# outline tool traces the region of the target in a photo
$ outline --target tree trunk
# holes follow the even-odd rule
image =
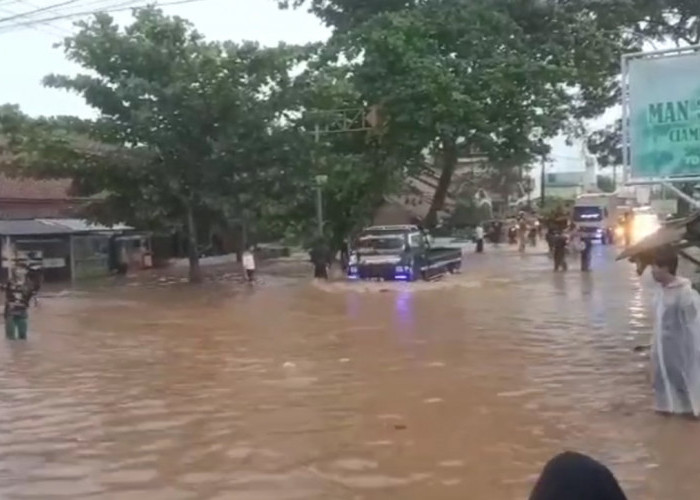
[[[197,229],[193,210],[192,206],[188,204],[187,209],[187,221],[188,243],[189,273],[189,283],[201,283],[202,279],[202,275],[199,258]]]
[[[434,228],[437,224],[437,220],[438,212],[444,209],[445,203],[452,180],[456,168],[458,157],[456,142],[453,138],[449,137],[442,138],[442,163],[441,172],[436,190],[433,197],[429,211],[425,219],[425,224],[427,228]]]

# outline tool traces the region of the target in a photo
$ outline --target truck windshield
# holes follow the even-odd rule
[[[357,243],[357,250],[361,252],[374,251],[398,251],[403,250],[405,241],[403,235],[396,235],[394,236],[379,236],[361,237]]]
[[[603,217],[603,211],[601,207],[593,206],[575,206],[573,212],[573,222],[598,222],[602,221]]]

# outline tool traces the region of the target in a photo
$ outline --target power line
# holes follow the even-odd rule
[[[138,5],[139,0],[128,0],[128,1],[115,4],[113,6],[102,9],[97,9],[78,12],[66,13],[50,17],[27,21],[18,22],[5,26],[0,26],[0,34],[19,29],[30,28],[38,25],[50,23],[56,21],[79,17],[87,16],[99,13],[112,13],[125,11],[144,6],[149,3]],[[152,4],[156,7],[162,7],[202,2],[206,0],[174,0],[172,1],[163,2]]]
[[[114,0],[95,0],[89,1],[83,4],[76,4],[77,0],[65,0],[62,2],[42,7],[32,3],[27,0],[13,0],[9,3],[16,4],[22,4],[32,8],[27,9],[22,12],[10,11],[3,9],[6,13],[13,14],[9,17],[0,19],[0,32],[12,31],[11,28],[19,23],[26,23],[28,28],[32,28],[28,23],[36,22],[42,19],[33,17],[42,14],[59,14],[64,15],[76,11],[70,10],[60,9],[60,6],[65,6],[72,5],[72,9],[79,8],[83,11],[88,5],[92,9],[98,10],[104,7],[114,7]],[[70,30],[56,27],[65,33],[70,34]],[[52,22],[40,23],[51,26],[55,26]],[[2,24],[2,21],[12,20],[13,22]],[[1,2],[4,0],[0,0],[0,6],[6,6]]]
[[[27,11],[3,18],[0,18],[0,22],[3,22],[12,20],[33,15],[39,13],[53,10],[60,7],[65,6],[75,3],[80,0],[64,0],[64,1],[39,8],[29,11]]]
[[[68,35],[72,34],[71,31],[59,26],[57,26],[52,23],[47,23],[47,27],[50,28],[50,31],[45,31],[37,27],[31,28],[38,31],[54,35],[55,36],[61,36]],[[0,11],[6,14],[13,15],[17,14],[17,12],[7,9],[5,4],[0,0]],[[40,8],[37,5],[32,3],[27,0],[14,0],[9,3],[19,3],[27,5],[34,8]]]
[[[44,24],[49,24],[58,21],[95,14],[99,12],[113,12],[118,10],[124,10],[138,6],[137,4],[144,0],[127,0],[114,3],[114,0],[93,0],[86,3],[74,6],[83,9],[90,6],[90,10],[75,10],[61,13],[53,12],[51,17],[39,17],[38,19],[22,20],[12,23],[4,25],[0,25],[0,34]],[[49,12],[44,13],[49,15]]]

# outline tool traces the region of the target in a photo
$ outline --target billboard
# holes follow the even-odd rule
[[[700,176],[700,52],[662,56],[633,58],[627,59],[628,101],[627,105],[628,129],[626,134],[630,141],[629,164],[632,179],[662,179]]]

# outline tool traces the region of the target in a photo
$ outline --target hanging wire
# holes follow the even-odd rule
[[[20,29],[31,28],[35,26],[47,24],[57,21],[80,17],[84,17],[98,13],[111,13],[132,10],[130,9],[152,5],[158,7],[162,7],[202,2],[206,0],[174,0],[154,3],[152,2],[143,2],[143,0],[129,0],[124,2],[118,2],[107,5],[102,8],[97,8],[88,10],[57,14],[51,16],[28,20],[19,19],[15,22],[4,25],[0,23],[0,34],[6,33]],[[92,2],[93,4],[100,2]]]
[[[57,37],[61,37],[72,34],[70,30],[52,23],[47,23],[45,28],[35,27],[31,27],[31,29]],[[40,7],[35,4],[30,2],[27,0],[14,0],[10,2],[4,3],[0,0],[0,12],[9,15],[14,15],[19,14],[16,12],[7,8],[8,5],[20,3],[36,9]]]

